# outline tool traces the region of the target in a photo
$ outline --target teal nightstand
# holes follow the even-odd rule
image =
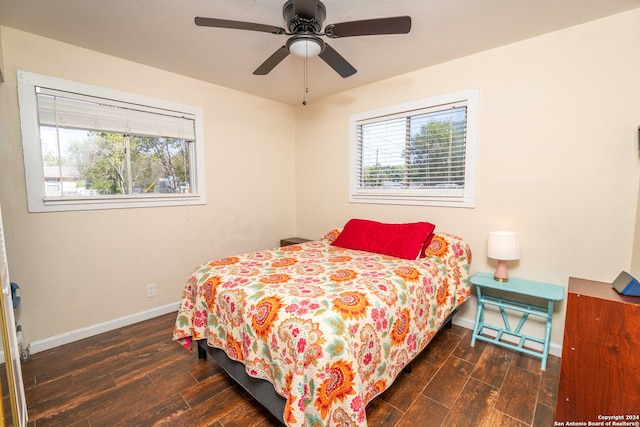
[[[475,326],[470,346],[475,346],[475,340],[485,341],[541,358],[541,369],[545,371],[549,348],[554,301],[564,300],[565,289],[557,285],[514,278],[510,278],[508,282],[499,282],[494,280],[492,274],[482,273],[475,273],[469,281],[476,287],[478,300],[478,308]],[[529,315],[534,315],[546,319],[546,327],[544,339],[527,335],[521,332],[523,326]],[[485,309],[487,305],[499,307],[504,324],[504,328],[488,324],[484,322]],[[522,297],[533,297],[546,301],[546,306],[532,304],[511,299],[512,294],[516,299],[518,295]],[[515,329],[512,329],[505,309],[521,313],[521,317]],[[524,346],[531,342],[541,344],[543,348],[542,353]],[[496,335],[490,334],[483,334],[485,330],[493,331]],[[503,338],[512,337],[508,341]],[[518,344],[510,342],[518,340]],[[509,298],[501,295],[507,294]]]

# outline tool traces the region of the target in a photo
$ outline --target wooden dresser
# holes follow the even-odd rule
[[[640,297],[621,296],[607,283],[574,278],[570,278],[568,293],[559,388],[555,418],[558,426],[568,422],[602,422],[602,416],[621,416],[620,421],[637,421],[640,413]]]

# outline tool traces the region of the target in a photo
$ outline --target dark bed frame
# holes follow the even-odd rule
[[[252,377],[247,374],[245,370],[245,365],[240,362],[230,359],[223,350],[208,346],[206,339],[197,340],[198,356],[199,359],[206,359],[208,354],[240,385],[256,400],[266,408],[283,424],[285,424],[283,417],[286,399],[278,394],[272,384],[266,380]],[[452,320],[458,309],[456,308],[445,320],[433,338],[423,351],[427,348],[436,336],[444,329],[450,329],[452,326]],[[406,373],[411,373],[411,362],[402,370]]]

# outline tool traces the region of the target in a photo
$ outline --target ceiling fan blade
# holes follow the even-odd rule
[[[325,47],[323,51],[319,54],[320,58],[324,60],[328,65],[344,78],[348,77],[356,73],[357,71],[351,64],[334,49],[332,47],[325,43]]]
[[[303,19],[312,19],[316,17],[317,5],[317,0],[293,0],[294,12],[297,16]]]
[[[266,75],[285,58],[289,55],[289,51],[286,46],[283,46],[277,50],[262,64],[252,73],[255,75]]]
[[[329,38],[334,38],[369,35],[396,34],[405,34],[410,32],[411,26],[411,18],[408,16],[393,17],[354,21],[328,25],[325,27],[325,33]]]
[[[196,25],[200,26],[235,29],[248,30],[278,34],[284,34],[287,32],[282,28],[269,25],[246,22],[202,17],[196,17],[194,20]]]

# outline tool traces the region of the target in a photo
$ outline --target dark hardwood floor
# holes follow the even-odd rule
[[[198,360],[196,351],[190,353],[171,340],[175,314],[170,314],[34,355],[22,363],[30,426],[214,426],[218,427],[279,426],[278,421],[236,385],[211,358]],[[541,371],[539,359],[484,343],[477,343],[475,348],[470,347],[470,330],[455,325],[436,337],[429,347],[413,363],[411,373],[402,373],[392,386],[367,407],[368,426],[448,426],[552,426],[559,376],[560,358],[551,356],[546,371]]]

